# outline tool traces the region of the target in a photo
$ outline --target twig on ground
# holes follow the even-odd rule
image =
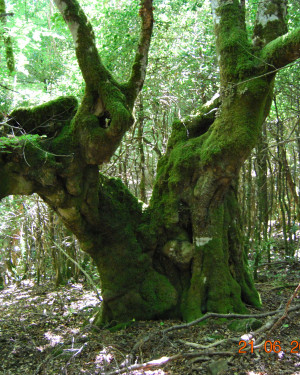
[[[202,356],[217,356],[215,355],[224,356],[232,356],[238,354],[230,351],[211,352],[207,351],[200,352],[191,352],[178,354],[170,357],[162,357],[159,359],[139,364],[135,364],[130,366],[125,366],[117,370],[115,370],[104,374],[106,375],[114,375],[121,374],[127,372],[141,369],[145,370],[154,367],[162,366],[172,361],[180,359],[185,359],[194,358]],[[105,373],[97,373],[99,374],[103,374]]]
[[[274,324],[269,331],[268,334],[270,334],[281,325],[281,322],[287,317],[289,310],[290,305],[294,298],[296,297],[300,290],[300,283],[299,283],[294,292],[288,301],[285,308],[284,313]]]
[[[63,368],[64,371],[67,367],[75,357],[81,353],[84,348],[88,343],[86,342],[78,349],[64,349],[62,350],[66,352],[69,351],[73,351],[75,352],[71,357]]]
[[[279,309],[271,311],[264,313],[242,315],[244,314],[228,314],[208,313],[204,315],[200,318],[188,323],[184,324],[176,325],[172,327],[167,328],[161,331],[149,334],[145,336],[134,345],[131,352],[132,357],[141,347],[144,344],[153,337],[159,334],[165,334],[176,330],[180,330],[186,328],[188,328],[210,318],[234,318],[238,319],[255,318],[261,318],[278,314],[284,310],[280,307]],[[294,311],[300,309],[300,305],[299,304],[289,309],[289,311]],[[271,326],[267,325],[265,329],[269,329]]]
[[[209,349],[209,348],[217,346],[227,341],[229,341],[225,339],[221,339],[223,340],[216,341],[210,344],[206,345],[199,344],[197,343],[189,342],[182,340],[176,340],[179,342],[186,345],[194,348],[203,349]]]

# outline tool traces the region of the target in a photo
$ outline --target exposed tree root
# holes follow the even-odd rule
[[[106,373],[106,375],[115,375],[142,369],[143,370],[149,369],[153,367],[163,366],[173,361],[181,359],[205,359],[205,357],[218,356],[224,356],[231,357],[238,354],[238,351],[234,352],[230,351],[211,351],[210,349],[222,344],[232,342],[237,343],[241,340],[241,336],[238,337],[220,340],[214,343],[207,345],[203,345],[195,343],[187,342],[183,340],[179,340],[179,342],[191,347],[204,350],[177,354],[169,357],[165,356],[158,359],[142,363],[129,364],[134,361],[136,352],[148,341],[152,338],[158,335],[162,336],[170,332],[190,327],[210,318],[233,318],[238,319],[257,318],[272,317],[261,327],[255,331],[242,336],[243,339],[248,342],[255,340],[254,349],[258,348],[262,346],[267,336],[277,328],[287,315],[290,312],[297,311],[295,312],[300,313],[300,304],[290,307],[292,301],[300,290],[300,283],[287,303],[284,310],[281,306],[276,310],[270,311],[265,313],[244,315],[240,314],[226,314],[208,313],[200,318],[188,323],[174,326],[145,336],[135,344],[130,354],[127,358],[119,367],[119,368]],[[250,345],[243,350],[247,351],[251,349]],[[278,317],[283,313],[283,314],[279,319]],[[99,375],[104,373],[99,372]]]

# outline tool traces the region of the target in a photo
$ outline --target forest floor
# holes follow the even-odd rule
[[[230,330],[232,319],[208,318],[204,322],[187,327],[175,328],[183,323],[176,321],[162,321],[134,322],[127,328],[115,332],[94,327],[90,322],[94,307],[100,304],[95,293],[80,283],[73,284],[57,289],[50,283],[39,286],[29,282],[22,282],[20,286],[10,285],[0,292],[0,375],[103,374],[132,374],[163,375],[167,374],[180,375],[204,374],[221,375],[229,375],[287,374],[300,375],[300,309],[289,312],[286,318],[279,323],[271,333],[267,331],[266,323],[272,318],[274,324],[284,313],[258,319],[264,329],[253,334],[257,344],[260,338],[263,345],[251,351],[251,347],[248,343],[245,349],[239,342],[246,339],[246,331],[257,329],[257,320],[248,321],[239,331]],[[257,286],[263,301],[263,310],[248,309],[251,314],[260,314],[278,309],[280,304],[284,310],[300,281],[300,262],[289,265],[282,263],[268,270],[262,270]],[[300,303],[300,292],[291,302],[290,307]],[[242,318],[237,321],[246,323]],[[139,369],[137,364],[144,364]],[[174,329],[167,332],[172,326]]]

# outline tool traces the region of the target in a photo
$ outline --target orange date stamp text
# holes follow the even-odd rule
[[[256,350],[263,350],[267,353],[278,353],[283,352],[295,354],[299,354],[300,352],[300,341],[293,340],[290,344],[290,348],[287,348],[283,349],[279,340],[275,341],[267,340],[261,348]],[[256,348],[254,346],[254,341],[252,340],[248,342],[244,340],[240,340],[242,341],[239,341],[239,348],[240,346],[238,353],[242,354],[246,354],[249,350],[249,348],[247,351],[247,346],[250,346],[250,351],[252,354]]]

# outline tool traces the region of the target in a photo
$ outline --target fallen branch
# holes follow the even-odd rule
[[[125,366],[119,369],[104,373],[99,373],[97,374],[114,375],[121,374],[127,372],[141,369],[145,370],[149,369],[153,367],[163,366],[168,363],[179,359],[183,359],[196,358],[202,356],[217,356],[215,355],[224,356],[232,356],[238,354],[230,351],[210,352],[212,351],[201,351],[199,352],[191,352],[178,354],[170,357],[162,357],[159,359],[139,364],[135,364],[130,366]]]
[[[75,357],[81,353],[84,348],[88,343],[86,342],[78,349],[63,349],[63,351],[68,352],[66,351],[75,352],[71,357],[66,364],[66,365],[61,369],[66,370],[67,366],[71,363],[71,360],[75,358]]]
[[[165,334],[177,330],[187,328],[209,318],[236,318],[240,319],[253,318],[261,318],[269,316],[274,316],[263,326],[254,332],[247,334],[245,338],[248,342],[258,335],[262,335],[254,341],[256,342],[255,348],[260,347],[265,336],[261,334],[269,330],[270,328],[274,326],[274,321],[278,321],[278,315],[283,312],[286,314],[292,311],[296,311],[300,312],[300,304],[290,307],[292,301],[300,289],[300,284],[296,289],[293,295],[289,300],[284,310],[281,305],[277,310],[264,313],[256,314],[249,314],[245,315],[239,314],[226,314],[208,313],[196,320],[189,323],[174,326],[148,335],[135,344],[131,352],[126,361],[123,362],[120,367],[109,372],[100,372],[97,374],[116,375],[130,372],[130,371],[151,369],[153,367],[160,367],[165,365],[170,362],[181,359],[185,359],[202,358],[214,356],[234,356],[239,352],[225,351],[214,351],[208,349],[224,343],[233,342],[239,342],[241,338],[232,338],[221,340],[206,346],[194,343],[186,342],[182,340],[178,341],[192,347],[204,349],[205,350],[177,354],[169,357],[165,356],[158,359],[142,363],[136,363],[132,365],[128,364],[133,361],[135,352],[147,341],[158,334]],[[250,350],[250,346],[246,349]]]
[[[213,347],[217,346],[223,343],[229,341],[225,339],[221,339],[223,340],[219,340],[207,345],[198,344],[198,343],[189,342],[182,340],[176,340],[179,342],[183,344],[194,348],[201,349],[209,349]]]
[[[258,318],[262,318],[270,316],[277,315],[281,312],[286,311],[279,307],[279,309],[271,311],[265,313],[253,314],[245,314],[247,315],[239,314],[225,314],[211,313],[207,313],[200,318],[188,323],[177,325],[170,327],[158,332],[152,333],[146,336],[137,342],[134,346],[131,352],[132,357],[141,347],[145,343],[153,337],[159,334],[163,335],[164,334],[177,330],[188,328],[210,318],[229,318],[229,319],[233,318],[237,319]],[[295,311],[300,310],[300,304],[298,304],[290,308],[289,311]],[[271,327],[268,323],[266,330]],[[255,332],[260,332],[260,329]]]
[[[279,325],[281,325],[281,322],[287,317],[289,310],[290,305],[294,298],[296,297],[300,290],[300,283],[299,283],[294,292],[288,301],[285,308],[284,313],[274,324],[269,331],[268,334],[271,334],[274,330],[278,328]]]

